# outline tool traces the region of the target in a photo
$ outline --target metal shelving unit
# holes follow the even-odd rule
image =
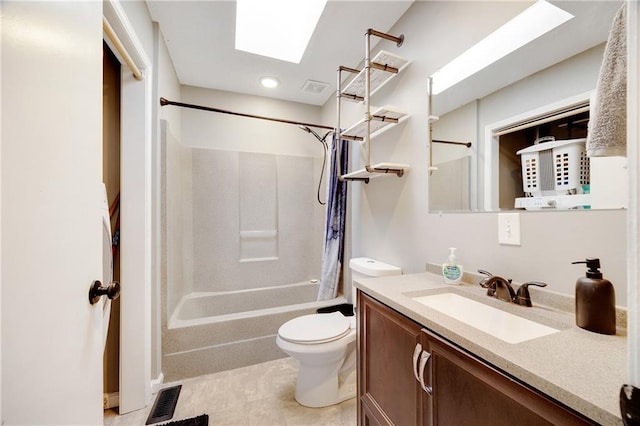
[[[405,59],[385,51],[381,51],[371,60],[371,36],[395,42],[399,48],[405,39],[403,35],[395,36],[370,29],[365,34],[365,54],[364,69],[361,70],[340,66],[337,75],[337,139],[341,144],[343,139],[363,142],[366,152],[366,164],[364,168],[351,173],[341,174],[340,179],[348,181],[361,181],[368,183],[371,178],[393,174],[401,178],[409,166],[405,164],[391,163],[379,163],[371,166],[371,138],[376,136],[388,129],[390,125],[400,123],[409,115],[389,106],[380,108],[371,114],[370,97],[406,67],[410,63]],[[364,118],[343,132],[340,125],[341,107],[342,98],[358,102],[364,102],[365,106]],[[342,71],[357,75],[342,89]]]

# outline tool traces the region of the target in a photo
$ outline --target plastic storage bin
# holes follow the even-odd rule
[[[517,155],[521,155],[522,178],[523,190],[528,197],[537,197],[551,195],[570,195],[583,193],[583,185],[589,185],[589,159],[586,154],[585,146],[586,138],[566,140],[543,142],[518,151]]]

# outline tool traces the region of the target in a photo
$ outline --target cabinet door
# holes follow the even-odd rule
[[[358,291],[358,388],[359,404],[358,417],[360,425],[371,424],[391,424],[406,426],[421,424],[423,413],[422,392],[414,376],[413,358],[415,349],[423,337],[419,325],[372,298]]]
[[[389,419],[385,417],[382,413],[379,408],[375,409],[370,408],[364,400],[360,399],[359,404],[359,419],[358,424],[362,426],[382,426],[389,425]]]
[[[427,330],[422,330],[427,334],[426,345],[431,355],[427,368],[431,373],[426,375],[432,388],[432,417],[433,425],[490,425],[494,426],[560,425],[593,424],[589,421],[541,393],[525,386],[432,333]]]

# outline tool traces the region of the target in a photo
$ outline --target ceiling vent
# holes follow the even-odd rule
[[[316,81],[311,80],[307,80],[305,84],[303,85],[302,90],[304,92],[312,94],[319,94],[325,91],[325,89],[329,87],[329,84],[327,83]]]

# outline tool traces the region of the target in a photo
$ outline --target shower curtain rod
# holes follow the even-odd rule
[[[459,142],[455,141],[437,140],[432,140],[433,143],[448,144],[457,145],[461,145],[465,146],[469,148],[473,145],[472,144],[471,142]]]
[[[160,106],[170,105],[194,109],[206,111],[233,115],[250,118],[254,118],[264,120],[296,125],[332,130],[336,130],[333,127],[311,123],[300,122],[296,121],[256,115],[230,111],[217,108],[172,101],[160,97]]]

